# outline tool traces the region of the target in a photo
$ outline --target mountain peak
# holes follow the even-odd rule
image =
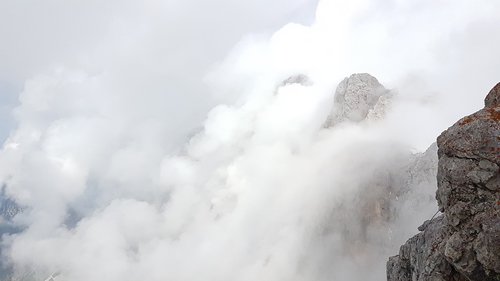
[[[385,109],[388,103],[388,96],[389,91],[374,77],[367,73],[357,73],[349,76],[342,80],[337,87],[335,92],[333,108],[325,123],[325,127],[331,127],[338,123],[345,121],[359,122],[368,119],[375,119],[383,117]]]

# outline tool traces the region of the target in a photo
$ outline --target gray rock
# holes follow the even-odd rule
[[[446,231],[447,227],[446,218],[442,215],[432,220],[428,221],[424,231],[409,239],[400,249],[399,255],[390,257],[387,266],[387,279],[393,281],[421,281],[425,280],[434,281],[465,280],[460,278],[459,274],[454,269],[447,261],[441,251],[443,247],[443,242],[447,237]]]
[[[335,92],[333,108],[323,127],[329,127],[346,120],[354,122],[359,122],[366,119],[369,114],[375,118],[381,118],[388,103],[387,97],[390,92],[381,85],[377,79],[369,74],[364,73],[353,74],[349,77],[344,79],[337,87]]]
[[[494,86],[485,99],[485,107],[496,107],[500,106],[500,83],[498,83],[495,87]]]
[[[390,258],[387,264],[387,280],[392,281],[462,280],[477,281],[487,281],[500,280],[500,132],[500,82],[490,92],[485,100],[485,108],[460,120],[440,135],[437,140],[439,161],[438,165],[436,198],[440,209],[444,215],[424,224],[419,230],[424,230],[406,242],[401,248],[399,255]]]
[[[332,205],[331,215],[326,216],[322,232],[326,235],[334,235],[342,240],[342,249],[346,255],[356,258],[369,251],[379,252],[396,246],[394,239],[401,234],[394,232],[394,225],[408,217],[429,218],[432,214],[432,208],[435,208],[435,192],[437,168],[437,146],[434,142],[425,152],[413,154],[409,151],[399,151],[393,155],[387,155],[383,163],[366,163],[366,165],[378,167],[368,175],[360,176],[360,181],[350,194]],[[373,77],[368,74],[353,74],[338,85],[335,95],[335,105],[329,118],[325,123],[325,127],[334,126],[339,122],[349,122],[368,121],[383,118],[385,113],[389,108],[390,93]],[[355,112],[355,116],[361,116],[363,120],[356,119],[350,114]],[[413,211],[408,211],[410,204]],[[426,213],[429,209],[431,214]]]

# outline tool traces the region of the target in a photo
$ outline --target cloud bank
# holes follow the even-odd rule
[[[385,260],[423,220],[428,218],[436,211],[432,198],[435,186],[427,184],[394,201],[396,215],[390,220],[376,220],[361,231],[366,212],[360,211],[366,198],[377,198],[388,184],[404,185],[390,177],[404,173],[413,152],[423,152],[440,132],[459,117],[482,106],[482,95],[500,78],[500,57],[494,52],[500,48],[500,24],[497,1],[402,1],[319,1],[312,23],[306,11],[317,4],[298,0],[200,3],[193,1],[102,2],[98,1],[67,3],[52,1],[43,3],[1,2],[1,46],[0,89],[8,102],[1,113],[15,120],[1,126],[7,134],[0,155],[0,179],[7,195],[24,208],[13,220],[23,231],[2,236],[2,265],[12,268],[14,277],[23,280],[41,280],[56,272],[56,280],[274,280],[384,280]],[[370,72],[396,94],[383,121],[342,124],[331,128],[321,128],[333,105],[334,88],[345,76],[359,72]],[[279,85],[285,79],[299,73],[307,75],[313,83]]]

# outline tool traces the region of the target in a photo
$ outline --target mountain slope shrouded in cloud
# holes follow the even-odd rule
[[[212,280],[216,281],[235,280],[385,280],[385,258],[393,254],[420,223],[438,211],[434,200],[437,160],[434,138],[454,120],[477,107],[482,97],[469,94],[484,92],[500,75],[500,56],[495,54],[500,47],[500,22],[497,1],[462,0],[451,3],[431,1],[319,1],[313,21],[308,21],[314,1],[216,1],[168,1],[124,2],[78,1],[72,4],[50,1],[32,6],[0,0],[0,59],[0,81],[17,102],[6,106],[14,121],[0,127],[7,134],[0,151],[0,184],[5,186],[1,200],[21,210],[11,217],[3,213],[1,223],[10,226],[1,239],[1,264],[12,280],[43,280],[50,276],[57,281]]]
[[[221,106],[211,111],[202,131],[193,137],[182,151],[161,159],[156,185],[149,190],[141,186],[134,195],[134,173],[116,175],[115,183],[109,179],[94,179],[94,186],[80,186],[83,190],[63,208],[58,203],[64,199],[60,191],[54,191],[50,209],[46,202],[18,201],[31,207],[20,214],[40,218],[14,237],[10,246],[16,277],[27,279],[59,272],[58,279],[95,278],[103,274],[133,274],[145,267],[143,274],[151,274],[157,269],[160,276],[177,276],[191,280],[199,278],[192,269],[180,269],[179,265],[191,266],[213,279],[238,278],[243,270],[249,276],[272,280],[285,276],[299,280],[324,280],[341,275],[364,279],[366,272],[354,271],[355,266],[362,266],[383,277],[383,257],[400,242],[400,238],[412,232],[412,225],[404,220],[418,221],[431,215],[435,208],[432,193],[435,185],[436,151],[414,156],[406,145],[382,135],[381,119],[361,119],[345,115],[342,120],[328,128],[321,128],[325,120],[310,119],[321,104],[310,104],[309,93],[314,84],[284,83],[257,108],[247,103],[240,106]],[[362,77],[376,79],[366,74],[354,74],[349,80],[353,88],[365,87]],[[215,258],[237,265],[216,269],[206,264]],[[106,258],[106,266],[90,271],[86,264],[92,264]],[[54,220],[59,219],[54,231],[48,227],[47,215]],[[349,104],[352,111],[364,110],[365,103]],[[110,196],[104,188],[122,192],[120,197]],[[78,184],[79,174],[64,174]],[[75,251],[82,253],[78,258],[67,258]],[[114,273],[107,265],[114,265],[110,260],[118,263]],[[170,261],[161,267],[152,261],[160,262]],[[57,161],[51,165],[65,165]],[[11,147],[6,151],[14,154]]]

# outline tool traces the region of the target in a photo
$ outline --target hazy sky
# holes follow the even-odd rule
[[[386,232],[377,233],[359,260],[345,255],[337,238],[321,235],[334,205],[347,202],[363,188],[379,180],[378,173],[395,170],[401,158],[426,149],[440,133],[459,118],[480,108],[487,91],[500,80],[500,3],[496,0],[390,0],[324,0],[318,1],[296,0],[210,1],[178,0],[124,1],[0,0],[0,166],[0,182],[6,184],[6,193],[26,209],[14,221],[25,230],[3,238],[2,264],[12,266],[18,275],[33,270],[41,274],[61,273],[57,280],[85,281],[100,280],[199,280],[366,280],[367,276],[383,281],[384,261],[427,215],[434,213],[434,202],[425,202],[425,208],[405,212],[402,218],[389,226],[394,240],[386,241]],[[358,72],[369,72],[396,95],[385,119],[374,123],[351,124],[329,129],[321,128],[332,106],[335,87],[345,77]],[[311,77],[312,86],[292,85],[276,88],[283,80],[299,72]],[[410,200],[397,204],[402,209],[420,204]]]
[[[13,123],[9,110],[18,104],[18,96],[27,80],[60,67],[82,70],[94,74],[111,73],[130,87],[136,87],[144,91],[147,87],[169,97],[170,103],[176,103],[165,111],[175,111],[178,116],[181,112],[206,111],[209,104],[213,104],[202,80],[203,76],[214,63],[221,60],[240,39],[250,33],[268,35],[288,22],[310,23],[314,18],[316,0],[268,1],[191,1],[74,1],[70,2],[54,0],[44,1],[7,1],[0,1],[0,62],[0,94],[2,123],[0,129],[0,139],[4,140]],[[202,113],[197,116],[196,123],[201,121]],[[135,88],[134,95],[139,95]]]

